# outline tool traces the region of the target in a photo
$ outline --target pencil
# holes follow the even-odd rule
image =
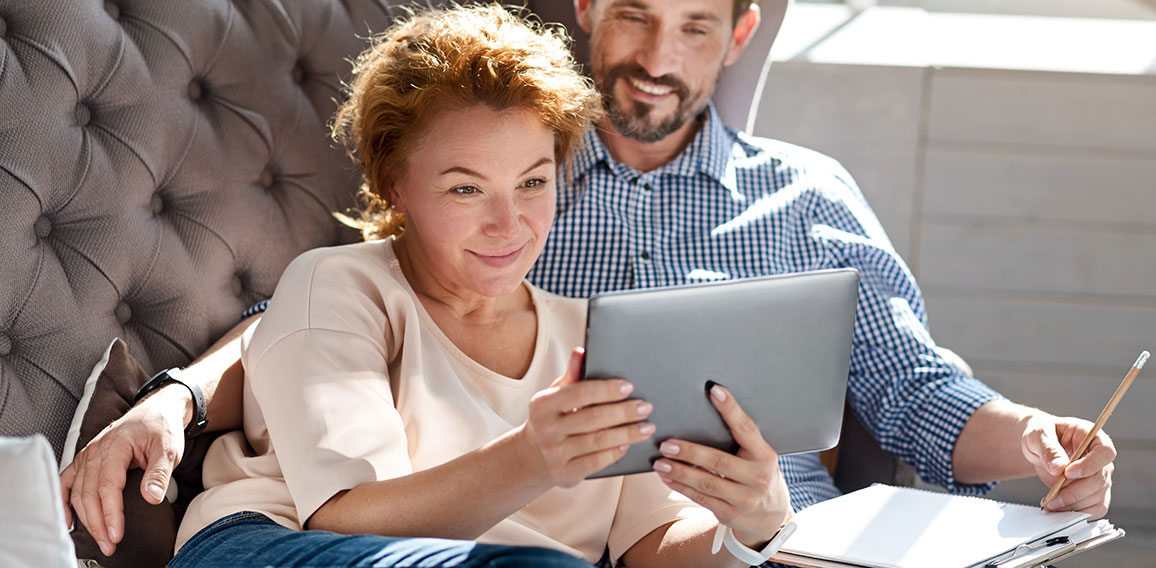
[[[1101,413],[1091,429],[1071,457],[1069,463],[1073,462],[1081,458],[1115,409],[1150,356],[1149,351],[1143,351],[1138,358]],[[1062,471],[1059,478],[1055,481],[1041,504],[1041,508],[1045,508],[1057,495],[1062,488],[1066,480],[1066,475]]]

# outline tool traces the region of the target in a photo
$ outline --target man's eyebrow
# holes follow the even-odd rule
[[[609,7],[612,8],[624,8],[647,9],[650,7],[648,3],[641,0],[614,0]]]
[[[723,21],[717,14],[710,12],[692,12],[686,16],[688,20],[695,21],[704,21],[712,23],[722,23]]]

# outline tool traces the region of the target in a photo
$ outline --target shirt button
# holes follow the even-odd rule
[[[649,183],[645,183],[642,187],[643,191],[648,192],[649,192],[653,189]]]
[[[639,255],[639,256],[642,260],[646,261],[650,260],[651,256],[649,252],[647,251],[642,251]]]

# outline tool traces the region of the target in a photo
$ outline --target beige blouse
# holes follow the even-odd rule
[[[436,326],[411,289],[387,240],[314,250],[301,255],[284,272],[267,313],[244,346],[244,431],[224,435],[211,446],[204,463],[205,491],[192,502],[179,529],[177,549],[199,530],[224,516],[241,511],[259,511],[283,526],[296,529],[334,494],[368,482],[394,478],[437,466],[478,448],[526,421],[530,397],[564,372],[572,348],[584,343],[586,301],[551,295],[527,283],[537,313],[538,329],[534,356],[525,377],[516,380],[493,372],[467,357]],[[549,490],[478,538],[478,542],[551,547],[597,562],[607,544],[615,560],[650,531],[676,519],[707,513],[649,473],[582,482],[574,488]]]

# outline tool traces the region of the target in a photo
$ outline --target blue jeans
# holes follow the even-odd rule
[[[471,541],[425,538],[396,538],[368,535],[346,535],[316,530],[297,531],[283,527],[259,513],[243,512],[224,517],[197,533],[184,545],[168,566],[174,568],[430,568],[438,567],[467,568],[592,568],[589,563],[563,552],[542,548],[481,544]]]

